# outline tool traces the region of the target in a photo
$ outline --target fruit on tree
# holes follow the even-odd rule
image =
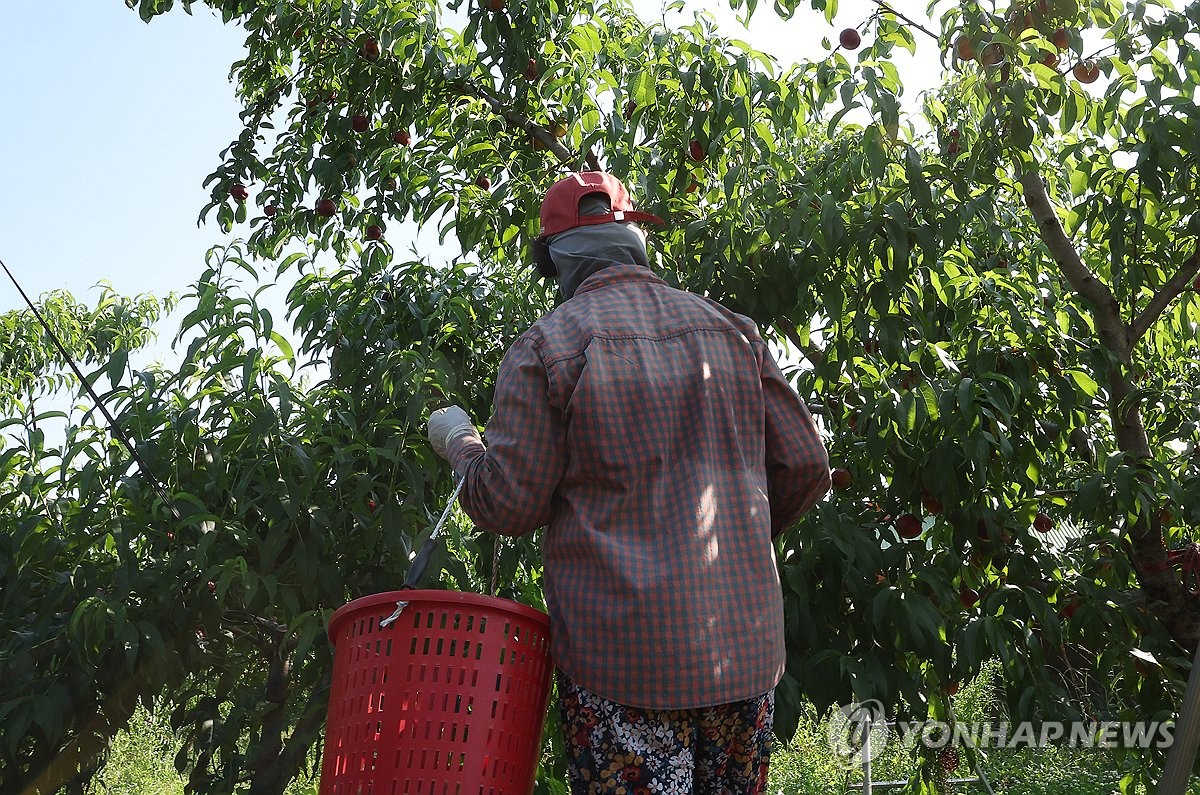
[[[537,80],[540,74],[538,65],[536,59],[530,58],[528,61],[524,74],[524,78],[528,81],[532,82]]]
[[[396,190],[397,186],[397,181],[393,177],[389,177],[384,180],[382,187],[387,191],[392,191]]]
[[[839,35],[839,42],[842,47],[848,50],[856,50],[861,44],[861,36],[858,30],[854,28],[845,28]]]
[[[1074,596],[1071,596],[1061,609],[1060,613],[1063,618],[1070,620],[1078,608],[1080,602],[1078,598]]]
[[[896,528],[899,535],[905,539],[912,539],[916,538],[921,534],[922,528],[922,522],[918,517],[910,513],[906,513],[897,518],[896,524]]]
[[[317,213],[324,217],[332,217],[336,212],[336,204],[330,199],[326,198],[318,201],[315,207]]]
[[[1035,517],[1033,525],[1036,530],[1041,533],[1048,533],[1054,526],[1054,522],[1047,514],[1039,512]]]
[[[1076,64],[1073,68],[1073,73],[1075,77],[1080,83],[1087,84],[1095,82],[1100,77],[1100,70],[1098,64],[1092,59],[1087,59]]]
[[[352,129],[358,133],[366,132],[369,128],[370,124],[370,117],[364,114],[357,114],[352,116],[351,123]]]
[[[1052,32],[1051,40],[1060,51],[1069,49],[1069,36],[1068,32],[1065,28],[1061,27]]]
[[[689,153],[692,159],[696,162],[701,162],[706,158],[706,153],[703,144],[697,139],[690,140],[689,149]]]
[[[499,13],[505,10],[506,4],[506,0],[489,0],[488,7],[494,13]]]
[[[272,204],[267,204],[264,208],[264,213],[266,217],[270,218],[276,216],[277,208]]]
[[[934,516],[941,515],[944,509],[942,501],[938,497],[928,494],[923,496],[922,501],[922,506],[927,513]]]
[[[488,190],[491,184],[489,178],[483,175],[478,175],[474,183],[480,188],[484,190]]]
[[[972,609],[979,600],[979,593],[974,589],[969,587],[965,587],[960,590],[960,601],[966,609]]]
[[[380,49],[378,41],[372,37],[368,37],[363,43],[360,49],[361,55],[369,61],[374,61],[378,59],[380,55]]]
[[[629,100],[625,105],[624,110],[624,119],[629,120],[632,116],[637,107],[637,103],[633,100]]]
[[[242,203],[246,201],[249,195],[248,189],[243,184],[237,183],[232,186],[230,190],[230,194],[238,203]]]
[[[1059,55],[1055,52],[1051,52],[1047,51],[1041,61],[1042,64],[1050,68],[1057,69],[1060,61]]]
[[[393,142],[401,146],[408,146],[410,142],[410,135],[407,129],[402,129],[392,133],[392,138]]]
[[[973,41],[968,37],[964,35],[957,38],[954,45],[955,53],[960,60],[971,61],[976,58],[976,51]]]
[[[382,229],[379,225],[374,224],[367,226],[366,236],[369,240],[376,241],[381,240],[383,233]],[[368,504],[373,510],[373,502]]]
[[[553,127],[553,133],[558,139],[566,136],[568,130],[565,124],[561,122],[556,122]]]
[[[991,68],[1005,62],[1005,54],[1004,47],[997,42],[992,42],[984,47],[980,55],[979,61],[984,67]]]
[[[850,487],[853,482],[853,478],[851,474],[848,470],[841,468],[832,469],[831,475],[832,487],[838,490],[843,490]]]

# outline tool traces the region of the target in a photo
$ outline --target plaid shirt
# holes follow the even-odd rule
[[[467,435],[449,443],[450,462],[466,478],[459,502],[480,528],[514,536],[548,525],[542,544],[547,607],[552,621],[552,655],[566,675],[595,694],[626,705],[652,709],[684,709],[728,703],[762,695],[777,685],[785,663],[782,597],[771,539],[825,494],[831,484],[827,454],[804,403],[786,381],[752,322],[703,297],[670,287],[644,267],[610,266],[587,278],[572,298],[531,327],[508,351],[498,374],[493,414],[486,428],[487,448]]]

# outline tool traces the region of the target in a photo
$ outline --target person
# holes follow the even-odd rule
[[[573,173],[550,186],[540,207],[541,233],[534,246],[539,273],[556,279],[562,302],[519,337],[501,361],[485,443],[464,409],[454,405],[432,412],[427,428],[432,446],[463,479],[459,503],[480,529],[515,536],[546,527],[542,542],[544,585],[572,792],[755,793],[766,787],[775,691],[785,665],[782,595],[772,539],[829,491],[829,458],[808,409],[785,379],[752,321],[704,297],[671,287],[649,269],[645,234],[636,222],[663,222],[635,209],[623,183],[605,172]]]

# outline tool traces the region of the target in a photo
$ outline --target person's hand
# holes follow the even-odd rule
[[[460,406],[452,405],[432,412],[427,424],[428,437],[435,452],[443,458],[447,458],[447,446],[451,440],[463,435],[470,435],[479,440],[479,434],[467,413]]]

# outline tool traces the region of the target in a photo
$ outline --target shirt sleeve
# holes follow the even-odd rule
[[[552,516],[552,497],[565,469],[565,427],[561,413],[550,404],[548,376],[536,346],[531,340],[521,337],[506,354],[498,372],[492,415],[485,430],[486,446],[470,435],[461,436],[448,444],[448,457],[455,471],[465,479],[458,501],[477,526],[487,531],[509,535],[521,535],[548,524]]]
[[[772,523],[772,535],[776,536],[794,522],[828,492],[831,484],[828,454],[807,406],[787,381],[768,349],[763,343],[761,372],[765,411],[765,444],[768,493]]]

